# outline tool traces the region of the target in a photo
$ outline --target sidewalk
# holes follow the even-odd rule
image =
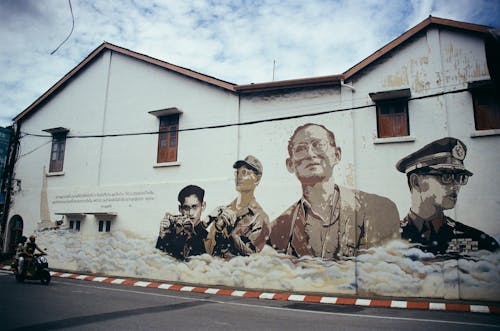
[[[424,299],[412,300],[377,298],[360,298],[344,296],[340,297],[313,295],[251,291],[247,291],[234,289],[220,288],[197,287],[178,284],[163,283],[152,281],[147,281],[130,278],[125,279],[72,273],[67,273],[63,271],[51,271],[52,277],[67,278],[88,281],[123,285],[141,287],[156,288],[175,291],[203,293],[209,294],[261,299],[330,304],[339,305],[349,305],[371,307],[385,307],[407,309],[454,311],[496,314],[500,314],[500,305],[497,303],[484,303],[463,301],[437,300],[433,299],[432,301]],[[10,265],[0,264],[0,270],[11,270]]]

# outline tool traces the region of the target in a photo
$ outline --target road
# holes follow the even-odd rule
[[[0,291],[1,295],[0,316],[0,330],[218,330],[358,330],[420,330],[424,329],[455,330],[500,330],[500,316],[488,314],[441,311],[428,311],[320,304],[255,299],[186,292],[181,292],[150,288],[142,288],[69,279],[54,278],[49,286],[42,285],[38,282],[17,283],[9,271],[0,271]]]

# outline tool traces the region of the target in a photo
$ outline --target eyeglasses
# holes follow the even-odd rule
[[[326,152],[330,143],[322,140],[314,140],[312,141],[308,143],[302,143],[295,145],[292,147],[293,157],[295,159],[300,159],[304,158],[307,154],[310,146],[315,154],[322,154]]]
[[[189,212],[191,210],[195,210],[201,207],[201,205],[199,204],[189,205],[183,204],[185,205],[181,205],[181,210],[185,212]]]
[[[256,173],[252,170],[248,169],[244,167],[241,167],[235,170],[235,175],[236,175],[246,176],[251,175]]]
[[[439,177],[442,184],[450,184],[453,182],[459,185],[463,185],[467,184],[469,176],[470,175],[468,175],[464,173],[439,173],[429,172],[431,173],[427,173],[424,175],[429,175],[437,177]]]

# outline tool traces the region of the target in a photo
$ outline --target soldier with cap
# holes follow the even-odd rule
[[[270,224],[268,216],[260,205],[255,199],[254,192],[261,179],[263,172],[263,168],[261,163],[255,156],[249,155],[242,160],[236,161],[233,166],[235,170],[235,184],[238,195],[228,206],[219,207],[208,216],[214,223],[208,238],[213,241],[210,249],[213,255],[219,256],[227,258],[237,255],[241,255],[245,256],[256,252],[260,252],[265,244],[270,232]]]
[[[454,208],[457,201],[459,191],[462,186],[467,184],[469,177],[474,174],[465,168],[463,163],[467,150],[463,142],[455,138],[447,137],[432,142],[413,153],[398,161],[396,165],[397,170],[406,174],[411,194],[411,207],[407,216],[401,221],[402,237],[412,243],[419,244],[423,250],[435,254],[466,254],[473,251],[484,250],[495,251],[498,247],[498,241],[479,230],[456,221],[444,215],[443,211]]]

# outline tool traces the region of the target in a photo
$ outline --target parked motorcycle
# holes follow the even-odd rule
[[[15,277],[18,282],[24,282],[24,280],[40,280],[42,284],[49,285],[51,278],[50,271],[48,267],[48,261],[45,254],[34,254],[31,263],[25,263],[24,269],[25,268],[24,272],[20,273],[19,270],[19,261],[15,261],[12,266]]]

